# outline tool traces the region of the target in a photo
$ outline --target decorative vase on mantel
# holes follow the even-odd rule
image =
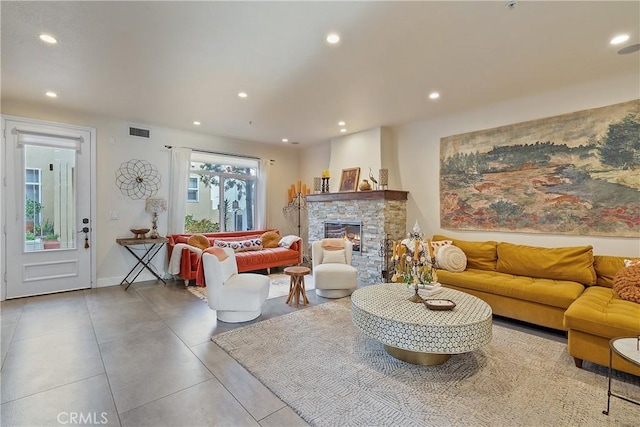
[[[363,179],[361,183],[359,185],[359,190],[362,191],[369,191],[371,190],[371,186],[367,179]]]

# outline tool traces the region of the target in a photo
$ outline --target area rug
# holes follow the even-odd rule
[[[226,351],[311,425],[328,426],[576,426],[638,425],[640,421],[640,407],[618,399],[612,399],[610,416],[603,415],[607,398],[606,369],[586,370],[576,368],[567,353],[565,344],[494,324],[492,343],[475,352],[453,356],[445,364],[438,366],[417,366],[394,359],[385,352],[382,345],[361,335],[351,321],[350,298],[344,298],[214,336],[212,340]],[[640,399],[640,378],[617,373],[612,386],[617,393]]]
[[[269,274],[270,284],[268,299],[284,296],[289,294],[289,290],[290,276],[283,274]],[[187,289],[193,294],[202,300],[207,301],[207,294],[206,287],[194,286],[188,286]],[[305,289],[308,291],[314,289],[313,276],[307,275],[305,278]]]

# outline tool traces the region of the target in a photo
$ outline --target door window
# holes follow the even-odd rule
[[[40,169],[29,168],[25,168],[25,211],[26,231],[34,232],[35,227],[39,226],[41,222],[41,173]]]
[[[24,175],[25,179],[24,190],[25,252],[55,249],[75,249],[76,242],[75,229],[75,191],[74,172],[76,157],[76,150],[65,148],[24,144]]]

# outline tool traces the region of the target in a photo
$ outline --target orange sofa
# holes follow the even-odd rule
[[[279,247],[275,248],[264,248],[253,251],[239,252],[235,254],[239,272],[267,269],[274,267],[295,265],[302,262],[302,240],[292,243],[290,248]],[[177,275],[185,281],[186,286],[190,280],[201,278],[200,280],[196,280],[196,284],[203,286],[204,284],[202,280],[203,274],[197,274],[201,264],[200,255],[183,247],[180,262],[180,270]],[[208,233],[203,233],[213,247],[216,239],[221,239],[225,241],[244,240],[254,238],[258,238],[267,231],[273,231],[278,232],[278,230],[251,230],[247,231]],[[168,245],[168,259],[170,259],[176,244],[181,243],[185,244],[192,234],[175,234],[167,236],[169,240]]]

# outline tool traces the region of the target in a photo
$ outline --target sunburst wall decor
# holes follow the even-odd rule
[[[161,183],[161,177],[156,167],[145,160],[132,159],[130,161],[122,163],[120,167],[116,172],[116,184],[122,193],[130,198],[136,200],[151,197],[157,193]]]

